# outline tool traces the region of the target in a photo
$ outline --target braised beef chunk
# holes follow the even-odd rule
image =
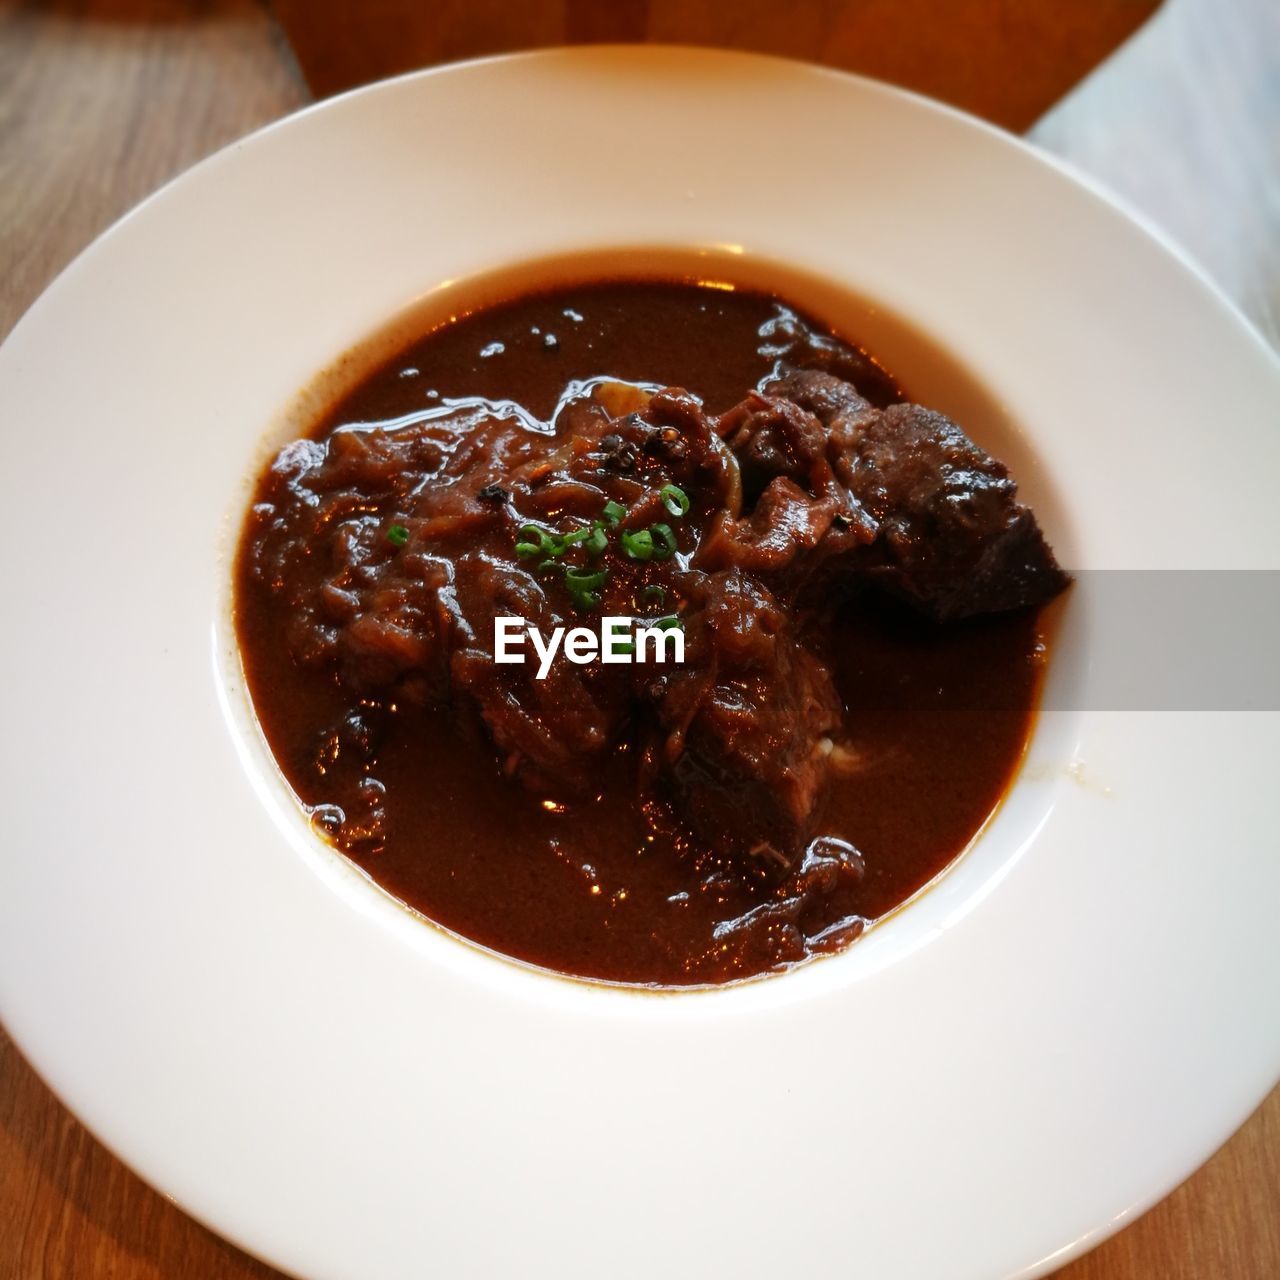
[[[805,844],[826,777],[827,735],[838,730],[842,708],[828,668],[799,638],[785,608],[757,581],[736,569],[704,576],[691,573],[683,584],[690,607],[684,618],[687,641],[685,665],[656,682],[657,720],[665,736],[660,752],[662,776],[678,808],[698,836],[716,848],[762,856],[784,864]]]
[[[546,586],[530,570],[475,551],[457,560],[456,596],[460,614],[451,637],[450,674],[454,704],[468,705],[478,714],[498,750],[501,767],[506,774],[518,776],[526,786],[572,792],[590,787],[592,766],[610,749],[628,712],[623,692],[611,682],[599,680],[597,668],[555,662],[540,681],[536,663],[497,665],[493,657],[494,618],[512,615],[530,620],[547,635],[553,627],[576,621],[552,600]]]
[[[817,419],[823,429],[821,436],[825,446],[830,441],[832,456],[848,448],[855,438],[860,423],[876,413],[876,407],[862,395],[855,384],[826,372],[803,369],[787,369],[766,380],[761,389],[762,397],[772,401],[789,403]]]
[[[1041,605],[1068,584],[1029,509],[1017,501],[1016,486],[1004,464],[986,454],[944,415],[907,403],[876,410],[853,386],[823,371],[792,370],[775,377],[720,419],[716,426],[743,461],[762,502],[783,477],[797,481],[813,497],[832,501],[841,519],[827,540],[816,543],[816,555],[798,567],[828,586],[834,570],[847,581],[884,587],[938,621]],[[871,537],[847,537],[848,529],[871,531]]]
[[[733,565],[768,575],[775,584],[779,571],[787,569],[793,582],[808,578],[822,564],[872,543],[878,526],[841,482],[834,463],[841,453],[834,431],[803,407],[782,396],[755,392],[717,419],[715,428],[739,462],[744,512],[727,513],[712,524],[699,549],[698,565],[709,568]],[[847,385],[825,374],[805,374],[806,378],[838,388],[869,413],[876,412]]]
[[[819,372],[857,389],[868,401],[881,408],[902,400],[901,393],[890,375],[866,353],[808,325],[792,310],[780,306],[773,317],[760,328],[761,355],[774,359],[775,374],[791,371]]]
[[[1069,581],[1051,552],[1031,511],[1016,500],[1016,486],[1006,467],[973,444],[953,422],[936,412],[913,405],[896,405],[866,420],[853,447],[836,465],[851,494],[878,523],[879,531],[868,563],[857,570],[939,621],[1041,605],[1062,591]]]

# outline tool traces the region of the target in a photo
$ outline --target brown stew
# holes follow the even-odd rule
[[[1028,736],[1045,654],[1038,609],[1067,583],[1006,470],[940,414],[918,407],[875,361],[774,296],[680,282],[612,281],[526,295],[441,325],[364,378],[304,439],[285,446],[259,480],[236,562],[236,623],[252,700],[278,764],[319,830],[391,893],[445,927],[501,953],[566,974],[635,984],[712,985],[780,969],[843,946],[945,868],[982,826],[1011,780]],[[596,624],[606,614],[640,618],[683,633],[684,663],[550,665],[495,665],[492,620],[515,615],[540,628]]]

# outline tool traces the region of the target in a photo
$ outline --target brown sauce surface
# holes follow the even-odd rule
[[[589,797],[522,788],[503,774],[490,740],[436,707],[380,706],[390,726],[371,761],[325,751],[326,734],[356,699],[333,675],[296,663],[283,639],[289,627],[281,602],[252,575],[244,543],[237,563],[236,623],[250,692],[262,729],[285,777],[304,806],[352,805],[371,774],[385,787],[385,839],[346,851],[385,889],[435,922],[498,952],[562,973],[619,982],[678,986],[725,982],[786,966],[799,958],[791,952],[735,948],[724,941],[724,928],[769,900],[764,877],[704,848],[652,814],[636,795],[635,744],[624,735],[603,765]],[[836,613],[833,644],[835,683],[844,705],[842,744],[848,762],[823,799],[817,828],[853,844],[865,861],[865,876],[839,888],[808,940],[807,955],[835,949],[912,895],[956,858],[992,813],[1016,770],[1030,730],[1045,650],[1035,609],[937,626],[894,603],[861,597]],[[387,423],[456,396],[516,401],[538,417],[548,418],[570,381],[602,376],[689,388],[715,413],[728,408],[771,371],[758,334],[779,304],[766,295],[676,283],[613,282],[535,294],[467,315],[428,334],[371,374],[327,413],[310,434],[320,440],[345,424]],[[901,397],[890,378],[862,393],[881,404]]]

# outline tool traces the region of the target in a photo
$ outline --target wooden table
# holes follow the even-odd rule
[[[251,0],[107,0],[43,4],[0,1],[0,338],[46,284],[94,235],[166,179],[224,143],[303,104],[309,97],[288,48],[265,11]],[[1171,0],[1164,11],[1125,49],[1030,131],[1031,138],[1104,181],[1179,241],[1230,294],[1273,343],[1280,347],[1280,5],[1273,0]],[[277,1274],[199,1227],[115,1160],[65,1111],[0,1033],[0,1280],[264,1280]],[[1201,1171],[1129,1229],[1059,1273],[1059,1280],[1271,1280],[1280,1277],[1280,1089]]]

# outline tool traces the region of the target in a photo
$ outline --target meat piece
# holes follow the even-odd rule
[[[942,414],[906,403],[876,410],[853,386],[823,371],[792,370],[766,382],[763,389],[723,416],[717,424],[757,485],[769,476],[760,501],[782,477],[803,485],[810,497],[836,503],[830,531],[794,569],[792,586],[798,591],[828,585],[831,577],[885,588],[938,621],[1044,604],[1068,584],[1031,511],[1016,499],[1016,486],[1004,464],[988,455]],[[755,520],[735,562],[771,568],[750,555],[749,544],[767,543]]]
[[[839,725],[841,705],[827,666],[800,641],[785,609],[755,580],[736,570],[709,575],[690,590],[696,602],[686,619],[686,668],[662,680],[657,715],[666,736],[661,755],[662,777],[679,813],[701,839],[724,852],[755,854],[785,865],[805,845],[827,777],[826,735]]]
[[[840,456],[841,442],[826,424],[807,408],[781,394],[752,394],[717,420],[715,429],[739,460],[745,516],[716,521],[699,547],[698,566],[710,570],[731,566],[773,574],[792,565],[805,552],[792,577],[811,576],[820,561],[844,557],[873,540],[878,528],[841,482],[832,462]],[[829,384],[870,413],[876,412],[845,383],[821,373],[803,375],[818,387]]]
[[[602,679],[603,668],[554,662],[544,679],[536,679],[537,663],[498,665],[493,660],[494,619],[500,616],[524,618],[548,636],[554,627],[578,622],[559,607],[533,572],[485,553],[468,553],[457,560],[457,595],[461,617],[455,630],[449,670],[452,700],[472,704],[497,747],[502,768],[528,786],[562,793],[582,790],[590,786],[592,766],[614,741],[627,712],[627,691],[612,680]]]
[[[752,393],[717,419],[716,430],[739,459],[745,500],[754,502],[774,478],[785,475],[815,494],[844,497],[833,469],[834,462],[854,444],[863,422],[878,411],[849,383],[822,372],[794,371],[765,382],[763,391]]]
[[[830,442],[833,456],[845,450],[855,439],[861,423],[875,414],[876,408],[859,391],[853,383],[825,372],[791,369],[771,378],[764,385],[762,399],[785,400],[818,420],[825,441]]]
[[[748,517],[738,520],[725,516],[713,522],[699,549],[698,562],[700,568],[711,570],[733,566],[757,572],[774,572],[791,564],[805,551],[817,547],[828,534],[842,506],[835,498],[813,498],[785,475],[771,481]]]
[[[1046,542],[1032,511],[1016,499],[1016,485],[1005,466],[972,443],[957,425],[939,413],[913,405],[896,405],[866,420],[855,444],[836,465],[851,494],[880,525],[872,551],[859,571],[939,621],[1041,605],[1064,589],[1069,581]]]
[[[790,370],[815,371],[834,376],[836,380],[855,386],[876,406],[883,407],[896,402],[902,398],[892,378],[868,355],[830,336],[815,331],[788,308],[779,304],[775,314],[759,331],[762,340],[761,354],[774,360],[775,375]]]

